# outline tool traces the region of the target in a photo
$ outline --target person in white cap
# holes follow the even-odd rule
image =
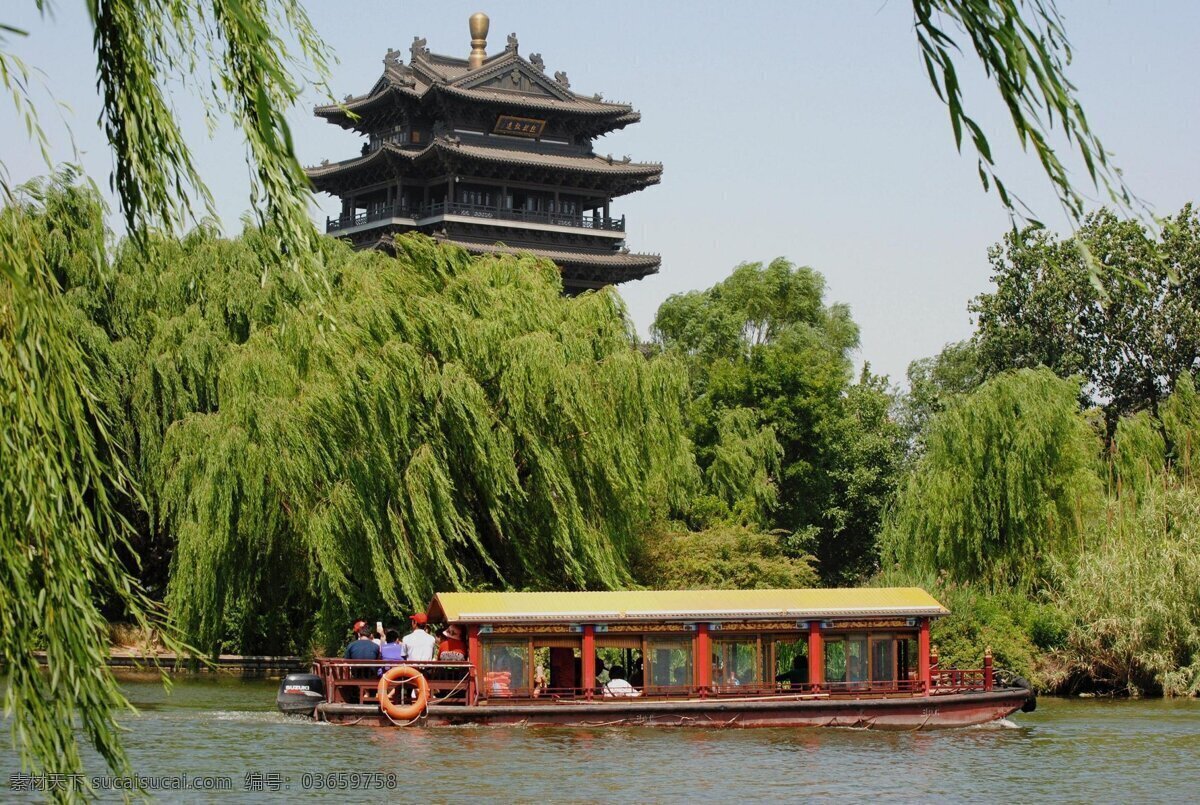
[[[442,632],[443,639],[439,642],[439,660],[448,661],[461,661],[466,659],[466,645],[463,639],[461,627],[451,624]]]

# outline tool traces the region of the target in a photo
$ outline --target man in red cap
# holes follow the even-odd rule
[[[413,661],[432,661],[434,657],[434,650],[437,642],[435,637],[427,632],[425,628],[428,619],[425,613],[419,612],[409,616],[414,630],[404,637],[403,642],[408,650],[408,660]]]

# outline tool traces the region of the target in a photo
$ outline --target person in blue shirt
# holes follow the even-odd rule
[[[371,638],[371,631],[364,621],[359,620],[354,625],[355,639],[349,643],[344,653],[344,658],[351,660],[373,660],[377,661],[381,659],[380,646]],[[377,669],[373,667],[351,669],[351,678],[360,679],[367,679],[374,678],[377,674]]]
[[[361,660],[381,660],[380,648],[371,637],[370,629],[362,620],[355,622],[354,629],[356,637],[347,647],[344,654],[344,659]]]
[[[394,629],[387,629],[385,636],[385,641],[380,648],[381,655],[381,659],[385,661],[402,661],[407,659],[408,655],[408,648],[401,640],[399,632]]]

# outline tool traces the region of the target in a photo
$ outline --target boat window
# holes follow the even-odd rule
[[[824,679],[828,682],[846,682],[846,647],[845,640],[840,638],[832,638],[826,640],[824,648]]]
[[[486,667],[484,685],[487,691],[487,695],[500,696],[523,694],[530,686],[529,675],[529,645],[526,641],[512,642],[489,641],[486,645],[485,652]]]
[[[734,638],[713,640],[714,659],[712,673],[713,684],[719,686],[740,686],[760,684],[758,645],[757,639]]]
[[[896,674],[895,640],[893,635],[872,635],[870,639],[870,682],[891,682],[895,680]]]
[[[918,680],[920,675],[919,668],[920,659],[919,644],[918,638],[915,635],[907,638],[903,642],[904,654],[904,661],[902,665],[906,673],[906,678],[913,680]]]
[[[692,669],[693,647],[690,640],[647,638],[647,653],[648,685],[654,687],[690,687],[692,683]]]
[[[786,638],[778,638],[773,641],[774,669],[773,675],[774,679],[784,685],[802,684],[808,682],[808,644],[806,636],[797,638],[790,636]]]
[[[640,635],[606,635],[595,637],[595,655],[598,662],[596,673],[596,682],[598,687],[609,681],[608,669],[619,665],[625,672],[625,677],[633,687],[640,688],[644,686],[644,677],[642,639]],[[603,671],[600,667],[599,663],[603,663]]]
[[[865,683],[868,679],[868,647],[866,635],[856,636],[847,637],[846,644],[847,681],[851,683]]]
[[[533,638],[534,652],[534,688],[537,693],[548,692],[561,695],[576,694],[581,686],[581,642],[579,638],[535,637]]]

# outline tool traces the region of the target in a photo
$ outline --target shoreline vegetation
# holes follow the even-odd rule
[[[301,274],[272,262],[273,238],[255,227],[230,240],[203,226],[181,238],[157,235],[141,246],[111,237],[97,194],[65,174],[31,185],[0,220],[42,242],[94,382],[93,399],[115,450],[139,488],[107,486],[132,532],[124,556],[147,595],[164,604],[179,632],[200,654],[317,654],[336,648],[352,615],[418,610],[436,589],[777,587],[875,584],[924,586],[953,611],[933,632],[944,664],[975,668],[990,645],[998,665],[1026,677],[1043,693],[1200,694],[1200,399],[1194,387],[1200,331],[1200,222],[1189,206],[1155,235],[1105,214],[1094,216],[1072,241],[1060,242],[1037,228],[1010,235],[992,252],[997,290],[972,302],[981,322],[975,337],[911,366],[905,394],[869,371],[851,372],[858,331],[846,307],[826,302],[822,275],[784,260],[739,266],[714,288],[671,297],[660,308],[649,343],[639,344],[618,297],[612,290],[564,299],[554,266],[520,256],[476,258],[417,236],[401,237],[395,259],[323,239]],[[123,599],[115,596],[101,611],[111,622],[123,619]]]

